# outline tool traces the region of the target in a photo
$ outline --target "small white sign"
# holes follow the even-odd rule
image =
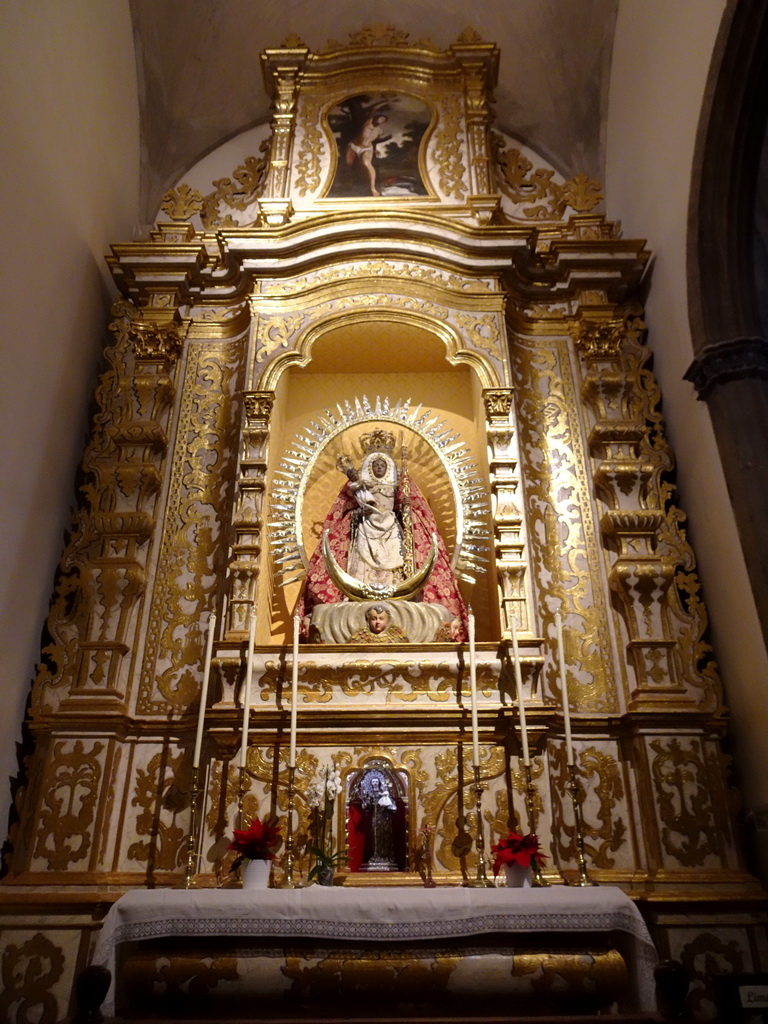
[[[754,984],[752,985],[741,985],[738,990],[742,1008],[749,1009],[764,1008],[768,1008],[768,985],[762,985]]]

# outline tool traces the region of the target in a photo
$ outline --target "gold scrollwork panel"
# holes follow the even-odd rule
[[[228,1007],[231,1001],[231,989],[229,983],[236,983],[242,975],[235,955],[210,955],[207,949],[190,950],[188,942],[183,951],[178,949],[158,951],[154,943],[142,942],[121,965],[121,991],[126,994],[127,1006],[122,1007],[132,1016],[136,1014],[166,1017],[165,1015],[197,1017],[203,1009],[207,1016],[212,1005],[221,999]]]
[[[718,999],[715,989],[715,978],[724,975],[748,973],[759,969],[753,950],[753,944],[746,929],[739,927],[721,927],[709,925],[698,929],[679,929],[672,934],[673,947],[671,955],[682,964],[691,983],[689,994],[686,1003],[687,1010],[698,1020],[715,1020],[718,1016]]]
[[[445,269],[398,260],[383,260],[351,259],[342,265],[333,266],[284,280],[272,279],[259,282],[259,294],[267,296],[289,296],[303,294],[326,285],[340,284],[353,280],[401,280],[405,278],[418,285],[467,294],[493,294],[498,290],[491,278],[465,278]]]
[[[536,340],[518,337],[514,344],[513,355],[517,417],[532,580],[543,634],[554,645],[555,631],[554,612],[563,609],[565,657],[571,701],[578,709],[600,712],[614,711],[620,706],[612,669],[614,662],[602,570],[602,552],[598,541],[582,427],[577,412],[579,401],[564,339],[544,338]],[[544,669],[544,690],[560,697],[555,659],[548,659]]]
[[[241,341],[191,344],[185,369],[171,473],[145,645],[137,707],[138,714],[165,714],[170,707],[180,712],[197,699],[205,639],[203,634],[204,612],[214,609],[226,567],[228,514],[234,501],[240,392],[244,383],[244,345]]]
[[[299,665],[298,694],[303,705],[335,703],[346,703],[342,698],[357,699],[363,697],[375,698],[388,704],[413,703],[425,698],[432,704],[448,704],[455,693],[457,682],[457,666],[448,662],[425,662],[397,658],[346,663],[343,673],[326,664],[319,664],[307,658]],[[265,703],[272,701],[275,693],[286,690],[285,667],[276,661],[268,661],[264,672],[257,681],[260,700]],[[478,672],[478,684],[482,692],[488,694],[496,690],[499,682],[488,665],[483,667],[487,670]]]
[[[53,939],[40,930],[4,928],[0,946],[0,1019],[8,1024],[57,1024],[67,1013],[74,966],[73,952],[67,940],[72,937],[57,931]]]
[[[661,844],[660,855],[663,868],[678,871],[725,868],[734,857],[730,832],[723,766],[716,744],[698,736],[673,736],[646,738],[646,749],[658,831]]]
[[[64,739],[52,742],[41,787],[41,799],[36,818],[36,835],[30,860],[30,870],[35,871],[86,871],[91,865],[98,805],[100,801],[107,745],[99,740]]]
[[[604,740],[596,744],[576,748],[576,767],[579,786],[577,796],[583,820],[585,851],[590,867],[629,874],[642,868],[635,860],[635,820],[632,811],[624,767],[616,742]],[[564,747],[551,745],[548,758],[551,776],[552,818],[562,824],[555,830],[559,866],[563,869],[577,869],[577,838],[571,797],[567,789],[568,777]]]
[[[428,157],[435,161],[435,187],[446,197],[462,203],[467,193],[466,170],[464,159],[466,144],[464,129],[464,111],[459,97],[447,95],[443,99],[439,109],[439,123],[430,141]]]
[[[133,756],[130,775],[126,775],[126,791],[125,826],[121,837],[120,870],[144,874],[149,884],[153,884],[158,874],[166,877],[179,871],[186,856],[190,814],[191,767],[188,750],[166,743],[137,743]]]

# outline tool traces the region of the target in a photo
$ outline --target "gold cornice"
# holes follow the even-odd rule
[[[207,249],[196,240],[188,243],[171,243],[151,241],[124,243],[111,246],[112,254],[105,259],[120,290],[139,306],[147,304],[147,296],[160,285],[166,293],[176,293],[178,305],[190,302],[193,287],[200,287],[203,273],[211,261]]]
[[[332,39],[316,51],[312,51],[297,37],[286,40],[291,45],[266,50],[260,55],[265,86],[270,95],[274,97],[275,81],[281,72],[300,72],[303,88],[326,83],[329,77],[350,74],[361,68],[369,68],[375,61],[378,76],[382,77],[389,73],[430,81],[436,78],[471,72],[481,75],[485,89],[491,91],[497,82],[500,51],[495,44],[483,41],[474,31],[466,30],[447,49],[440,49],[428,39],[410,40],[409,34],[390,25],[368,25],[349,36],[345,43]]]
[[[444,209],[369,208],[357,203],[352,210],[348,205],[329,218],[328,211],[280,226],[232,228],[202,235],[185,244],[154,240],[116,245],[107,260],[120,288],[140,306],[149,303],[153,289],[175,294],[178,304],[197,302],[222,306],[243,301],[255,281],[302,277],[343,261],[402,261],[438,267],[447,273],[472,279],[502,277],[511,294],[521,297],[529,306],[549,302],[580,303],[582,294],[603,294],[609,307],[624,301],[639,281],[649,254],[642,241],[563,237],[553,238],[548,253],[537,253],[537,230],[534,226],[482,225],[446,217]],[[568,230],[572,233],[577,218],[572,218]]]
[[[655,708],[640,707],[623,713],[572,713],[573,734],[586,739],[604,738],[616,740],[676,733],[684,728],[696,734],[719,737],[727,733],[728,715],[694,708],[681,708],[677,699],[662,699]],[[114,738],[122,742],[139,743],[158,737],[158,719],[153,716],[141,717],[123,712],[107,716],[90,714],[80,706],[75,710],[43,713],[30,722],[29,727],[37,737]],[[326,731],[337,720],[351,730],[356,729],[372,742],[371,734],[381,732],[389,743],[399,726],[392,723],[393,705],[350,700],[341,705],[302,702],[300,685],[301,745],[310,746],[315,738],[333,744],[338,739]],[[395,705],[398,718],[431,742],[458,742],[466,736],[458,729],[469,722],[469,692],[467,688],[463,694],[465,704],[425,704],[399,703]],[[492,736],[499,736],[494,743],[504,743],[500,731],[515,725],[518,715],[516,705],[493,698],[479,702],[478,713],[487,744]],[[285,735],[285,725],[290,716],[289,706],[277,707],[278,694],[271,694],[269,705],[254,703],[252,707],[252,737],[266,734]],[[548,703],[526,704],[526,718],[532,728],[557,738],[562,736],[562,713],[553,695],[547,695]],[[235,745],[239,744],[242,709],[234,707],[209,709],[207,733],[233,734]],[[169,741],[189,743],[196,729],[197,708],[176,715],[164,732]],[[430,645],[454,650],[450,645]],[[415,733],[408,731],[408,743]],[[278,646],[275,651],[288,650]]]
[[[386,221],[389,231],[394,224],[402,223],[406,229],[412,230],[414,226],[435,226],[443,233],[454,233],[467,240],[487,238],[528,240],[537,233],[536,225],[477,225],[468,220],[448,218],[444,215],[445,206],[417,199],[408,201],[407,207],[402,201],[396,205],[394,200],[388,204],[384,198],[322,201],[321,212],[276,227],[261,226],[223,229],[215,233],[227,240],[252,235],[273,241],[304,233],[315,228],[331,227],[336,230],[347,225],[359,222],[363,231],[371,221]],[[327,221],[327,208],[335,201],[341,209],[330,226]],[[135,246],[141,246],[149,243],[129,243]],[[466,208],[458,205],[457,210]]]

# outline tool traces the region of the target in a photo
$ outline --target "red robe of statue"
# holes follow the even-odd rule
[[[459,643],[467,640],[467,615],[445,544],[437,529],[432,512],[416,484],[409,479],[411,512],[414,546],[414,569],[421,567],[428,558],[432,533],[438,537],[438,556],[434,569],[419,596],[420,602],[441,604],[462,621],[460,634],[453,637]],[[330,549],[340,567],[347,569],[351,535],[352,513],[360,506],[346,483],[333,503],[323,525],[323,530],[328,532]],[[348,600],[331,580],[326,570],[319,543],[309,564],[298,608],[303,630],[303,620],[316,604],[333,604]],[[395,511],[398,512],[402,481],[398,486]]]

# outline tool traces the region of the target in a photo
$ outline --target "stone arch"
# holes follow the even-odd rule
[[[698,131],[691,188],[688,249],[689,306],[695,358],[686,374],[709,409],[764,636],[768,643],[768,382],[768,343],[760,317],[753,256],[754,213],[760,163],[768,121],[768,8],[758,0],[733,0],[726,9],[713,59]]]

